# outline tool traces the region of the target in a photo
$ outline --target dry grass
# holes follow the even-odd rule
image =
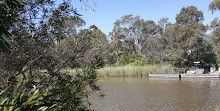
[[[144,66],[107,66],[103,68],[97,70],[99,76],[137,76],[142,75],[140,76],[153,73],[169,73],[173,72],[174,67],[173,67],[170,65],[146,65]]]
[[[106,66],[97,70],[98,76],[102,77],[109,76],[141,76],[150,74],[155,73],[174,73],[174,67],[170,65],[153,65],[137,66],[131,66],[125,65],[127,66]],[[74,69],[65,69],[67,70],[62,70],[72,75],[78,74],[76,73],[78,72]]]

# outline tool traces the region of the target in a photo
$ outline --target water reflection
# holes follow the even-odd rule
[[[156,78],[149,78],[145,77],[141,78],[130,77],[124,78],[116,77],[114,78],[101,79],[98,83],[101,85],[102,90],[106,96],[101,99],[94,95],[91,96],[90,99],[93,105],[90,107],[98,111],[202,111],[200,110],[209,111],[217,110],[217,106],[220,105],[220,92],[219,79],[195,79],[183,78],[180,80],[177,78],[172,79]]]

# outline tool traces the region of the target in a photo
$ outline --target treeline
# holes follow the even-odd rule
[[[89,28],[90,29],[80,30],[79,34],[84,33],[91,33],[87,35],[89,35],[91,39],[91,46],[100,53],[99,54],[106,64],[123,64],[121,65],[130,64],[142,65],[145,64],[162,64],[167,63],[172,64],[177,67],[190,67],[194,66],[194,61],[200,61],[201,65],[200,67],[206,68],[212,66],[214,66],[220,63],[220,45],[219,47],[220,40],[219,36],[220,30],[220,21],[217,19],[213,20],[209,26],[203,24],[204,17],[203,16],[203,12],[199,10],[193,6],[183,7],[180,12],[176,16],[176,23],[170,23],[167,18],[163,18],[157,23],[151,20],[145,20],[138,16],[128,15],[123,16],[114,23],[114,27],[112,31],[108,36],[112,40],[107,41],[106,35],[99,29],[94,25]],[[206,32],[211,30],[213,32],[210,34]]]
[[[220,21],[216,18],[209,26],[205,26],[202,22],[204,20],[203,13],[193,6],[188,7],[184,7],[176,17],[176,23],[170,23],[167,18],[163,18],[157,23],[151,20],[145,20],[138,16],[126,15],[115,22],[112,32],[106,35],[97,27],[94,24],[87,29],[79,29],[86,24],[77,11],[71,4],[71,0],[64,0],[58,3],[51,0],[25,0],[5,0],[0,2],[0,70],[0,110],[61,110],[77,110],[84,111],[89,110],[89,101],[87,100],[89,92],[94,91],[98,91],[99,87],[95,84],[96,80],[96,69],[106,65],[114,65],[118,64],[125,65],[137,65],[169,63],[179,67],[192,67],[194,61],[200,61],[203,67],[219,64],[220,52]],[[219,0],[214,0],[210,5],[210,10],[214,11],[219,9]],[[74,77],[67,72],[61,71],[67,68],[79,69]],[[207,36],[206,32],[212,29],[212,34]],[[79,0],[84,3],[88,1]],[[111,40],[107,40],[108,36]]]

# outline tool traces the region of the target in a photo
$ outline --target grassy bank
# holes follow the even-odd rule
[[[103,68],[97,70],[99,76],[140,76],[153,73],[170,73],[174,70],[171,70],[175,68],[170,65],[147,65],[143,66],[107,66]]]
[[[170,65],[153,65],[137,66],[129,66],[125,65],[127,66],[106,66],[97,70],[98,76],[104,77],[107,76],[140,76],[148,74],[157,73],[174,73],[174,67]],[[66,71],[72,75],[75,75],[76,74],[76,70],[72,69],[66,69],[68,70],[64,70]]]

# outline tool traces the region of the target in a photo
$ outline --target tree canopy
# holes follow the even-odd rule
[[[213,0],[209,5],[209,10],[216,11],[216,10],[220,10],[220,0]]]

